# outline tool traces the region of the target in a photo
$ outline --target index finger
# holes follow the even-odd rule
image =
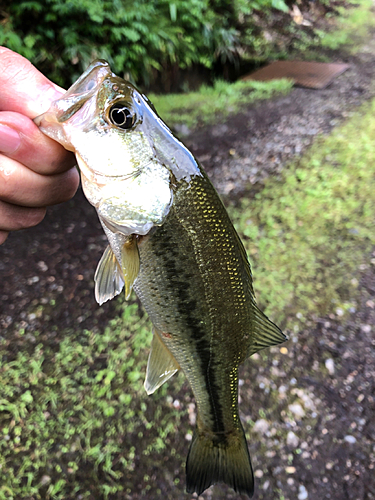
[[[65,91],[56,85],[48,79],[40,72],[24,57],[4,47],[0,47],[0,65],[1,69],[0,76],[0,111],[14,111],[25,115],[32,119],[44,112],[49,108],[51,102],[59,98]]]

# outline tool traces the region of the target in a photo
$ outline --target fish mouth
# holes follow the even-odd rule
[[[94,96],[102,84],[105,78],[112,74],[109,64],[103,60],[95,60],[81,76],[67,91],[62,97],[52,102],[50,108],[44,113],[38,116],[33,120],[43,133],[53,139],[61,143],[67,149],[74,152],[71,142],[64,132],[62,125],[65,122],[81,108],[90,98]]]

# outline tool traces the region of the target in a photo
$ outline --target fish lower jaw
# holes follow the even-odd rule
[[[147,236],[152,229],[154,225],[152,222],[140,223],[136,223],[133,221],[125,220],[127,221],[119,221],[103,216],[97,209],[99,217],[101,221],[111,232],[116,234],[119,233],[127,236],[133,234],[141,236]]]

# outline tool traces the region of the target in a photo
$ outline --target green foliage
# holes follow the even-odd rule
[[[202,86],[199,91],[182,94],[154,95],[148,95],[163,120],[172,128],[179,124],[183,124],[189,127],[195,127],[202,124],[209,124],[219,119],[223,119],[234,113],[238,112],[242,105],[248,105],[253,102],[279,95],[286,94],[291,90],[293,85],[291,81],[287,79],[281,79],[268,82],[244,81],[240,80],[232,84],[222,81],[216,81],[212,87],[208,86]]]
[[[373,13],[373,2],[370,0],[355,0],[355,9],[348,9],[345,5],[339,9],[340,16],[335,30],[328,32],[317,30],[316,34],[319,38],[319,45],[332,49],[336,49],[341,46],[346,45],[352,46],[352,50],[356,50],[356,42],[363,43],[363,38],[367,35],[369,27],[375,26],[375,19]]]
[[[27,350],[19,352],[12,361],[0,362],[0,500],[31,498],[40,499],[93,498],[108,498],[110,493],[125,491],[130,487],[127,476],[133,472],[136,463],[134,443],[142,435],[142,443],[137,450],[138,455],[143,450],[142,461],[146,469],[153,452],[161,453],[169,443],[169,433],[174,433],[180,416],[165,398],[166,390],[162,389],[150,399],[142,388],[144,377],[151,330],[148,319],[139,317],[136,304],[128,307],[99,335],[85,330],[76,336],[71,332],[62,332],[62,339],[56,353],[48,344],[36,343]],[[164,414],[174,417],[171,421],[165,420]]]
[[[275,23],[270,25],[266,22],[262,25],[265,30],[260,36],[257,25],[245,24],[240,40],[247,49],[242,58],[254,61],[265,62],[265,61],[296,58],[300,59],[327,62],[331,60],[327,54],[322,53],[321,46],[335,50],[340,48],[349,51],[355,51],[364,41],[368,33],[369,27],[374,26],[375,20],[373,13],[373,2],[369,0],[351,0],[333,3],[328,0],[318,0],[315,4],[319,3],[329,8],[325,16],[325,22],[312,22],[311,26],[298,24],[294,22],[286,22],[284,18],[280,18]],[[301,9],[304,16],[303,2]]]
[[[33,0],[7,3],[3,8],[0,26],[0,43],[26,56],[50,78],[67,87],[97,57],[107,59],[115,72],[121,75],[125,74],[134,81],[147,83],[156,71],[163,72],[175,67],[185,68],[197,63],[211,69],[217,60],[232,62],[238,58],[241,42],[237,27],[239,18],[250,16],[254,9],[269,10],[273,8],[287,10],[284,0],[258,0],[250,2],[239,0],[232,2],[201,0],[137,0],[130,2],[126,0],[98,0],[94,2],[90,0]]]
[[[282,180],[271,180],[263,190],[252,199],[244,199],[238,209],[232,211],[232,215],[253,263],[255,286],[260,303],[267,308],[268,314],[277,322],[296,315],[303,319],[309,314],[324,315],[339,308],[344,312],[350,308],[349,296],[354,293],[357,283],[355,276],[375,242],[373,223],[375,215],[375,203],[373,195],[375,187],[375,147],[373,139],[375,132],[375,101],[365,106],[357,115],[327,138],[319,140],[305,157],[291,166]]]

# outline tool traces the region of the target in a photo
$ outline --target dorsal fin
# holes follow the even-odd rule
[[[147,394],[151,394],[178,371],[180,367],[172,354],[162,341],[160,332],[153,326],[153,337],[148,362],[144,386]]]
[[[264,348],[282,343],[289,339],[279,328],[279,327],[269,320],[262,311],[260,311],[254,302],[254,310],[255,312],[252,326],[253,330],[251,337],[252,341],[248,351],[248,357]]]
[[[121,291],[124,285],[124,282],[120,268],[116,258],[110,246],[108,245],[103,254],[99,262],[94,276],[95,286],[95,298],[100,305],[118,295]]]

